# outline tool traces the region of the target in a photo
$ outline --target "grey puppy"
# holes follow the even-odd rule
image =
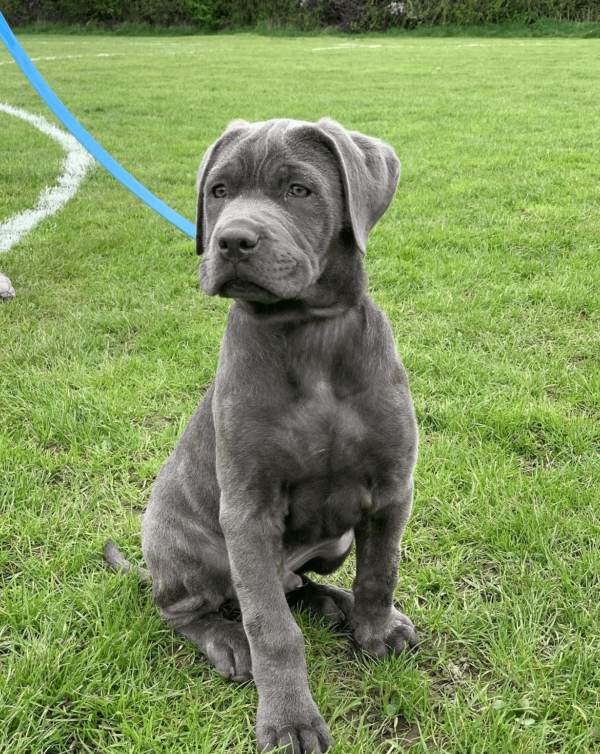
[[[260,751],[325,752],[333,743],[309,690],[302,634],[289,609],[293,605],[350,628],[356,645],[379,658],[417,644],[413,623],[393,606],[401,537],[411,509],[418,434],[406,374],[397,355],[388,319],[367,295],[363,258],[369,232],[389,206],[397,186],[400,164],[391,147],[376,139],[348,131],[330,119],[312,123],[281,119],[252,124],[236,120],[203,157],[198,176],[197,252],[204,255],[199,272],[204,293],[233,298],[215,381],[158,476],[142,526],[143,553],[152,576],[153,597],[165,621],[204,653],[222,676],[240,681],[253,677],[259,693],[257,736]],[[304,573],[328,574],[340,567],[356,542],[357,570],[352,592],[311,582]],[[240,604],[243,623],[227,619],[222,610],[229,603]],[[106,556],[115,567],[124,566],[121,554],[110,543]]]

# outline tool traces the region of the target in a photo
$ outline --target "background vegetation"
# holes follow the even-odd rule
[[[11,24],[22,25],[44,22],[91,24],[113,27],[128,22],[162,26],[187,25],[207,30],[264,25],[278,27],[293,27],[303,31],[335,28],[345,32],[383,31],[393,28],[413,28],[420,25],[465,25],[508,22],[531,23],[542,18],[595,22],[600,21],[600,0],[1,0],[0,8]]]
[[[195,175],[202,153],[235,117],[253,121],[286,116],[314,121],[326,115],[392,143],[403,163],[402,180],[393,205],[371,235],[366,261],[372,296],[387,313],[410,379],[421,435],[414,510],[403,544],[397,602],[415,623],[425,643],[414,657],[379,663],[353,655],[348,639],[301,617],[312,691],[333,731],[338,754],[446,753],[451,754],[591,754],[600,750],[600,129],[597,40],[264,37],[251,35],[151,38],[24,36],[24,46],[57,94],[104,147],[151,190],[190,219],[195,215]],[[229,302],[200,294],[194,243],[144,206],[99,167],[86,179],[75,199],[0,258],[0,268],[14,283],[18,297],[0,306],[0,751],[4,754],[247,754],[254,750],[255,689],[224,682],[195,651],[162,624],[147,589],[106,569],[101,552],[109,535],[140,565],[140,521],[154,479],[214,375]],[[0,112],[0,221],[35,203],[36,196],[60,174],[61,149],[29,124]],[[52,117],[4,50],[0,49],[0,100]],[[347,587],[354,571],[351,562],[334,580]]]

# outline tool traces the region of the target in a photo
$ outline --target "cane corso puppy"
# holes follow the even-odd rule
[[[309,692],[303,639],[289,606],[306,609],[330,622],[347,625],[357,646],[380,658],[417,644],[413,623],[393,606],[401,537],[411,509],[418,434],[408,384],[386,317],[367,295],[363,260],[368,234],[392,202],[399,176],[400,162],[387,143],[345,129],[331,119],[312,123],[280,119],[257,123],[235,121],[203,157],[198,176],[197,252],[203,255],[199,276],[204,293],[233,299],[215,380],[158,476],[142,525],[143,553],[152,576],[153,597],[165,621],[204,653],[220,675],[238,681],[254,678],[259,694],[257,737],[261,752],[281,746],[296,754],[325,751],[332,745],[329,730]],[[341,566],[356,543],[356,575],[352,592],[312,582],[305,573],[329,574]],[[228,602],[240,605],[243,622],[227,619],[222,609]],[[112,545],[107,548],[108,560],[118,567],[124,562]]]

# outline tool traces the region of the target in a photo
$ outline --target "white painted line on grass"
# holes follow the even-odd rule
[[[371,44],[371,45],[352,43],[342,43],[344,44],[333,45],[335,46],[321,47],[311,48],[311,51],[340,50],[343,49],[355,48],[370,49],[380,48],[384,45],[378,44]]]
[[[0,111],[21,118],[52,138],[60,144],[67,154],[63,164],[63,173],[58,180],[57,185],[50,189],[46,187],[40,195],[35,209],[28,209],[0,224],[0,253],[7,251],[41,221],[46,216],[54,214],[73,197],[90,167],[95,161],[74,137],[51,124],[44,118],[0,102]]]
[[[31,62],[45,61],[83,58],[88,57],[112,57],[120,54],[118,53],[99,53],[97,54],[84,54],[72,55],[50,56],[46,56],[30,58]],[[10,60],[0,61],[0,65],[15,64],[15,60]]]
[[[441,50],[452,49],[481,47],[491,49],[499,49],[509,46],[550,46],[551,42],[524,41],[520,42],[506,42],[502,39],[496,44],[475,43],[463,44],[452,44],[438,45],[434,42],[431,44],[423,44],[419,45],[407,43],[403,44],[367,45],[366,44],[348,43],[325,47],[321,47],[311,48],[311,51],[343,51],[356,48],[365,49],[383,48],[384,49],[400,49],[408,51],[416,49],[422,49],[431,50],[434,46]]]
[[[128,53],[92,53],[88,54],[83,54],[50,56],[34,57],[29,59],[33,62],[89,58],[105,58],[119,56],[149,57],[154,57],[156,53],[150,54]],[[168,51],[163,53],[167,55],[191,55],[196,54],[197,50],[190,50],[188,51]],[[0,61],[0,66],[9,64],[10,65],[16,64],[14,59]]]

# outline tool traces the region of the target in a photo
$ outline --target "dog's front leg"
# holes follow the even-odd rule
[[[256,500],[228,501],[224,495],[221,500],[220,520],[227,544],[234,586],[242,609],[243,622],[251,650],[253,676],[259,693],[259,703],[257,721],[257,738],[260,751],[267,752],[280,746],[286,746],[279,751],[297,754],[324,753],[332,744],[328,729],[309,691],[303,639],[301,632],[288,607],[282,583],[283,567],[282,522],[273,520],[271,514],[257,513],[261,506]]]
[[[354,596],[354,608],[350,622],[356,643],[364,650],[379,657],[385,657],[416,645],[418,641],[413,623],[393,606],[393,597],[398,578],[399,551],[400,541],[411,510],[413,485],[412,478],[403,490],[394,494],[393,499],[387,500],[385,505],[371,513],[367,513],[355,531],[357,572],[353,588]]]

